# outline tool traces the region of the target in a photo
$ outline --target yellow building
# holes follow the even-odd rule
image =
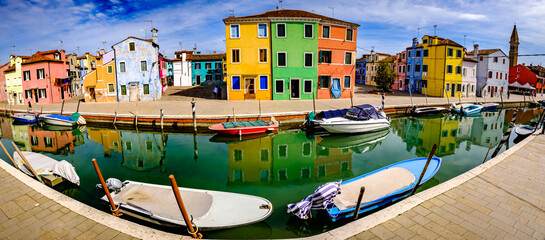
[[[269,33],[270,19],[266,18],[249,18],[251,19],[230,17],[224,19],[226,34],[226,58],[225,62],[227,74],[224,76],[228,85],[228,100],[242,100],[247,99],[268,100],[272,100],[271,71],[271,43]]]
[[[463,46],[449,39],[445,39],[435,36],[426,35],[422,39],[422,43],[424,48],[423,53],[422,77],[423,81],[422,92],[430,96],[443,97],[461,97],[463,60],[464,52]]]
[[[115,61],[113,61],[113,53],[113,49],[111,52],[107,53],[100,58],[96,59],[96,70],[92,71],[83,77],[83,88],[85,92],[85,102],[117,102],[116,88]]]
[[[111,152],[112,150],[121,154],[122,150],[121,141],[121,137],[118,131],[103,129],[94,129],[88,128],[88,138],[92,141],[96,142],[103,145],[104,153],[105,156],[111,156],[112,154]]]
[[[10,67],[5,70],[6,86],[7,96],[9,104],[24,104],[23,99],[22,74],[21,69],[21,63],[25,61],[30,57],[26,56],[18,56],[10,55]]]
[[[272,180],[272,175],[271,171],[272,167],[273,159],[271,147],[272,147],[272,137],[263,137],[261,138],[253,139],[245,141],[230,143],[228,148],[229,156],[229,183],[270,183]]]

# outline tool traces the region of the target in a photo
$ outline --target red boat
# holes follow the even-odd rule
[[[240,135],[262,133],[268,131],[274,131],[278,130],[279,123],[275,121],[267,122],[263,120],[259,120],[257,121],[238,121],[224,122],[210,126],[209,129],[213,131],[221,134],[236,135]]]

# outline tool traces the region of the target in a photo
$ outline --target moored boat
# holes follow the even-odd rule
[[[493,111],[498,109],[499,104],[497,103],[486,103],[481,106],[483,106],[482,111]]]
[[[377,131],[389,128],[390,124],[390,120],[383,111],[379,112],[376,108],[368,104],[363,104],[365,105],[354,106],[342,117],[337,117],[326,119],[319,121],[319,125],[330,133],[363,133]]]
[[[264,220],[272,214],[273,208],[272,203],[264,198],[256,196],[234,193],[186,188],[179,187],[180,195],[182,196],[187,212],[192,218],[192,222],[201,230],[212,230],[230,228],[255,223]],[[161,225],[174,227],[187,226],[180,211],[171,186],[153,184],[130,181],[125,181],[120,188],[114,190],[111,194],[113,201],[120,211],[130,216]],[[105,196],[100,199],[106,203],[109,199]]]
[[[26,123],[34,123],[36,122],[38,118],[36,114],[26,113],[14,113],[10,116],[17,122]]]
[[[38,153],[22,151],[21,152],[30,165],[35,171],[39,175],[56,175],[61,177],[79,186],[80,184],[80,179],[76,172],[74,167],[70,163],[65,160],[58,161],[54,159]],[[29,169],[29,168],[22,159],[20,155],[16,151],[13,154],[13,159],[17,164],[19,169],[26,174],[30,176],[34,177],[33,173]]]
[[[272,118],[270,122],[262,120],[252,121],[238,121],[224,122],[216,124],[209,126],[209,129],[213,131],[221,134],[234,135],[239,135],[252,134],[263,133],[269,131],[274,131],[278,130],[279,124]]]
[[[514,128],[514,132],[519,136],[521,137],[525,137],[535,132],[535,127],[527,125],[519,125]]]
[[[74,126],[78,123],[76,121],[72,120],[70,116],[59,115],[55,114],[47,114],[49,115],[44,115],[41,117],[43,121],[47,124],[63,126]]]
[[[411,109],[410,113],[414,116],[431,115],[442,113],[447,109],[443,107],[419,107],[415,106]]]
[[[453,112],[464,115],[469,115],[478,113],[482,111],[483,107],[482,105],[470,104],[454,105],[453,103]]]

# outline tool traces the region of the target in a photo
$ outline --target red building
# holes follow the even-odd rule
[[[397,73],[397,77],[392,86],[392,89],[399,90],[403,90],[404,88],[404,82],[406,75],[406,66],[407,64],[406,51],[403,51],[403,52],[396,54],[395,59],[394,66],[393,64],[394,70]]]
[[[522,64],[518,64],[509,69],[509,89],[515,91],[521,91],[530,92],[534,90],[534,87],[537,94],[545,93],[544,79],[545,81],[545,68],[541,66],[526,66]],[[528,88],[529,85],[533,88]]]
[[[7,101],[7,95],[6,82],[6,78],[4,72],[6,70],[10,67],[10,62],[8,62],[3,65],[0,66],[0,102]]]
[[[22,63],[22,83],[24,94],[24,102],[46,104],[58,102],[67,99],[71,99],[71,82],[68,73],[69,69],[65,57],[65,51],[52,50],[43,52],[38,51],[26,61]]]

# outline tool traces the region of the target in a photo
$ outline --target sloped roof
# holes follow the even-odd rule
[[[41,52],[39,51],[33,55],[27,60],[22,63],[22,65],[24,65],[41,62],[45,61],[52,62],[58,62],[62,63],[63,62],[62,60],[54,59],[47,57],[42,54],[45,52]]]
[[[0,68],[3,68],[9,65],[11,63],[9,62],[6,63],[0,66]]]
[[[151,45],[158,46],[158,45],[153,42],[153,39],[144,39],[132,36],[131,36],[127,37],[127,38],[112,45],[112,47],[127,40],[131,38],[139,40],[149,42],[153,44]]]
[[[380,62],[390,62],[390,63],[395,61],[395,56],[389,56],[379,61]]]
[[[516,25],[514,25],[514,26],[511,37],[510,38],[511,42],[512,41],[518,42],[519,39],[516,27]]]
[[[529,66],[525,66],[529,69],[536,74],[542,77],[544,77],[545,75],[545,68],[539,65],[535,66],[531,65]]]
[[[446,45],[459,47],[463,47],[463,46],[449,39],[445,39],[441,40],[436,44],[437,46],[442,45]]]
[[[225,53],[220,53],[222,54],[194,54],[191,56],[191,60],[196,61],[221,61],[225,57]]]
[[[463,57],[463,61],[474,62],[479,62],[477,60],[466,57]]]
[[[262,18],[288,18],[292,17],[301,18],[313,18],[345,25],[349,25],[355,27],[361,26],[358,24],[340,20],[333,18],[301,10],[283,9],[278,10],[269,11],[260,14],[238,17],[231,16],[222,20],[225,22],[229,22],[233,20],[241,19]]]
[[[478,55],[488,55],[494,53],[498,51],[501,51],[501,49],[481,49],[483,50],[478,50]],[[474,53],[474,51],[471,51],[466,54],[468,55],[473,55]]]

